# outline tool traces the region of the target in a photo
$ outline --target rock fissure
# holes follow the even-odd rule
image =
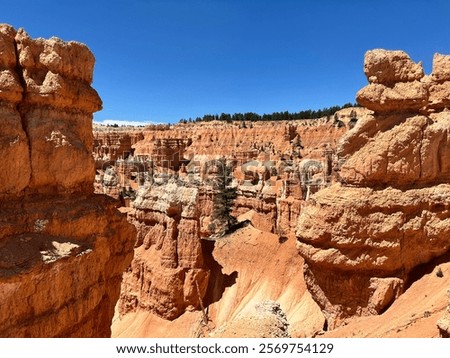
[[[420,134],[418,150],[418,155],[419,175],[419,179],[422,179],[423,175],[422,171],[422,167],[426,156],[423,155],[422,149],[425,136],[425,131],[428,126],[428,122],[420,128]],[[439,156],[439,149],[437,153],[437,156]],[[438,159],[438,163],[440,161],[439,157]],[[438,164],[438,168],[440,169],[439,166]]]
[[[22,97],[21,102],[20,102],[16,105],[16,109],[20,115],[22,127],[23,131],[27,134],[27,140],[28,138],[27,127],[27,123],[25,119],[22,103],[26,100],[27,90],[27,86],[23,73],[23,69],[20,64],[18,45],[16,39],[14,39],[14,46],[15,56],[16,60],[15,73],[18,78],[20,84],[22,88]],[[31,152],[30,154],[30,160],[31,158]]]

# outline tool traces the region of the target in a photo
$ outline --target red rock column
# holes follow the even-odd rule
[[[0,148],[3,159],[0,163],[0,296],[0,337],[110,337],[115,304],[119,297],[122,274],[132,261],[135,230],[116,209],[116,203],[106,197],[93,195],[94,165],[92,155],[92,114],[101,108],[101,101],[95,90],[91,88],[94,57],[85,45],[75,42],[64,42],[56,38],[32,40],[23,30],[16,31],[8,25],[0,25],[0,120],[2,127],[0,134]]]

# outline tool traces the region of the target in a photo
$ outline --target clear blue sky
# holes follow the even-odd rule
[[[7,1],[0,0],[0,21],[19,27],[24,27],[32,37],[46,37],[57,36],[65,40],[76,40],[86,43],[96,56],[94,86],[104,101],[104,110],[95,114],[95,120],[115,119],[139,121],[172,122],[209,113],[256,112],[262,114],[276,111],[314,109],[355,101],[355,92],[367,83],[363,73],[363,57],[366,50],[374,48],[403,49],[416,61],[423,60],[426,71],[430,72],[432,56],[436,52],[450,54],[450,1],[446,0],[296,0],[147,0]]]

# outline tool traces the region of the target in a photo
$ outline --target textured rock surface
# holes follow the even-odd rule
[[[364,71],[369,81],[369,85],[364,88],[357,93],[357,99],[360,104],[368,108],[377,112],[396,112],[417,110],[423,107],[427,104],[428,96],[426,85],[420,81],[424,76],[423,69],[421,63],[417,64],[412,61],[407,54],[402,51],[386,51],[381,49],[377,49],[366,52],[364,63]]]
[[[305,289],[301,274],[297,271],[302,262],[296,251],[292,234],[301,205],[302,193],[299,187],[300,154],[299,149],[303,144],[302,154],[322,159],[325,143],[334,148],[337,140],[349,127],[339,127],[325,120],[301,121],[295,123],[254,123],[252,129],[222,123],[150,128],[144,129],[144,140],[135,143],[135,163],[140,157],[153,161],[152,180],[140,187],[128,218],[137,228],[138,234],[134,261],[125,276],[120,303],[120,316],[116,319],[115,333],[120,336],[130,331],[149,332],[150,327],[140,329],[133,321],[133,316],[140,321],[143,313],[171,320],[170,331],[201,307],[199,297],[209,312],[209,316],[217,327],[234,320],[237,314],[247,315],[246,309],[266,299],[277,300],[288,317],[292,336],[310,336],[323,328],[323,317]],[[233,184],[237,186],[237,198],[234,203],[233,214],[250,220],[259,239],[253,239],[243,247],[239,234],[234,242],[222,248],[215,248],[211,257],[212,242],[202,243],[201,238],[211,235],[208,229],[214,194],[208,181],[212,178],[211,161],[221,155],[236,161]],[[173,149],[177,149],[178,145],[187,163],[179,172],[161,165],[172,160]],[[177,334],[197,336],[198,332],[182,331],[180,327]],[[349,110],[342,114],[346,124],[353,116]],[[235,285],[232,281],[235,270],[239,276]],[[269,232],[281,232],[281,238]],[[226,265],[227,272],[222,272],[220,267]],[[165,335],[160,330],[154,335]],[[362,117],[367,113],[361,110]]]
[[[137,310],[115,320],[112,328],[114,337],[199,337],[203,336],[256,337],[280,335],[284,336],[301,337],[312,336],[323,328],[325,318],[307,290],[301,271],[303,260],[296,250],[294,237],[282,242],[277,235],[256,229],[252,225],[248,225],[216,241],[212,254],[215,264],[211,264],[211,255],[205,255],[204,259],[210,268],[210,277],[204,303],[208,317],[208,324],[205,326],[201,311],[187,312],[172,321],[168,321],[144,310]],[[256,310],[255,306],[267,300],[272,301],[273,310]],[[285,318],[289,324],[289,327],[278,313],[285,313]]]
[[[450,338],[450,287],[447,291],[447,296],[449,304],[448,305],[445,312],[444,316],[439,319],[437,323],[438,328],[440,333],[440,336],[444,338]]]
[[[431,269],[431,267],[415,281],[408,288],[386,311],[379,315],[355,317],[348,321],[346,325],[342,325],[334,330],[324,332],[323,338],[333,337],[338,338],[425,338],[436,338],[440,336],[438,328],[436,324],[445,314],[448,303],[448,298],[447,293],[450,281],[449,278],[450,266],[449,255],[440,261],[438,268],[442,269],[443,277],[437,275],[437,268]]]
[[[360,104],[378,113],[405,112],[415,112],[419,111],[426,114],[447,108],[450,104],[449,96],[450,92],[450,79],[448,67],[450,62],[450,55],[434,54],[432,72],[431,76],[425,76],[421,63],[415,64],[404,51],[389,51],[378,49],[366,52],[364,70],[370,84],[357,92],[357,99]]]
[[[124,276],[119,310],[121,315],[137,309],[141,309],[155,313],[167,319],[174,319],[186,311],[199,308],[207,288],[209,276],[209,270],[204,261],[200,221],[202,207],[200,203],[200,196],[197,188],[185,186],[179,182],[172,182],[161,186],[155,185],[150,188],[141,188],[134,203],[134,209],[130,214],[130,220],[137,228],[137,240],[134,259],[129,269]]]
[[[56,190],[61,193],[71,193],[90,190],[92,183],[93,160],[91,155],[92,139],[92,113],[101,108],[101,100],[91,86],[94,57],[85,45],[75,42],[66,43],[56,38],[48,40],[41,39],[33,40],[22,30],[16,31],[8,25],[1,25],[0,33],[2,48],[0,91],[2,118],[6,119],[5,129],[2,133],[0,144],[6,159],[1,165],[0,170],[5,188],[2,193],[18,194],[22,192],[33,193],[43,192],[50,193]]]
[[[134,229],[116,209],[116,204],[110,199],[93,195],[94,163],[91,155],[92,141],[92,113],[102,108],[100,99],[91,86],[94,57],[85,45],[74,42],[67,43],[55,38],[33,40],[22,30],[17,31],[7,25],[0,25],[0,116],[3,125],[0,135],[0,149],[4,157],[0,165],[0,292],[2,298],[0,313],[0,337],[108,337],[115,304],[119,296],[121,275],[132,259]]]
[[[221,325],[232,320],[247,307],[267,299],[279,299],[292,325],[294,336],[311,335],[323,327],[323,318],[316,305],[306,293],[303,282],[295,269],[288,267],[294,261],[293,266],[302,266],[292,256],[297,256],[292,233],[301,208],[302,192],[299,185],[300,160],[303,155],[323,160],[325,146],[334,150],[337,141],[348,129],[348,122],[356,116],[363,117],[368,113],[364,108],[343,110],[339,115],[344,125],[338,126],[330,119],[296,121],[275,123],[265,122],[248,124],[204,123],[148,127],[143,130],[144,139],[133,144],[134,157],[125,162],[132,167],[143,161],[152,162],[152,171],[148,172],[150,179],[137,190],[137,196],[129,213],[129,220],[136,226],[138,234],[134,261],[125,276],[120,303],[120,316],[117,327],[147,312],[173,321],[172,328],[193,310],[201,310],[199,297],[208,309],[215,325]],[[237,257],[217,261],[211,256],[212,242],[202,243],[201,239],[211,234],[208,229],[214,194],[209,181],[214,175],[212,162],[223,155],[235,164],[233,185],[237,186],[237,197],[234,202],[233,215],[250,220],[261,236],[261,242],[249,244],[245,250],[238,242],[223,249],[225,257],[230,246],[234,251],[228,255]],[[229,271],[234,267],[242,277],[227,296],[223,291],[227,281],[217,266],[226,264]],[[285,253],[288,263],[281,263],[275,267],[265,262],[277,255],[283,260],[281,252]],[[272,234],[266,237],[262,233],[277,232],[283,237]],[[123,335],[124,328],[116,328],[117,335]],[[258,291],[258,301],[249,293]],[[268,251],[261,254],[254,246]],[[290,235],[290,242],[280,249]],[[103,134],[97,131],[96,136],[103,139]],[[130,178],[132,185],[139,186],[137,182]],[[251,255],[259,256],[249,263]],[[307,315],[315,316],[307,323]],[[261,268],[258,278],[252,278]],[[287,276],[280,280],[276,274]],[[132,330],[138,329],[134,323]],[[284,249],[290,245],[292,250]],[[273,288],[266,288],[273,283]]]
[[[97,163],[97,168],[99,168],[106,162],[114,161],[125,156],[130,155],[134,152],[133,146],[139,141],[144,139],[142,131],[133,129],[126,130],[118,129],[114,130],[107,127],[99,126],[97,125],[94,129],[94,143],[93,150],[94,158]]]
[[[132,247],[134,230],[118,212],[112,199],[90,195],[79,195],[75,196],[50,196],[34,198],[24,201],[10,200],[7,205],[1,204],[0,233],[0,293],[2,297],[2,307],[0,311],[0,337],[109,337],[111,332],[110,328],[115,306],[119,296],[122,274],[132,257]]]
[[[244,214],[252,210],[254,214],[251,219],[254,226],[264,231],[273,232],[275,228],[277,220],[276,188],[272,186],[254,185],[250,186],[240,186],[237,199],[235,201],[235,214],[238,215]]]
[[[328,120],[324,119],[314,120],[263,122],[255,122],[245,128],[239,127],[239,124],[229,124],[222,122],[210,122],[190,124],[179,124],[168,127],[147,128],[143,132],[145,139],[135,144],[135,153],[143,155],[150,154],[158,140],[176,138],[193,140],[191,144],[187,147],[185,157],[200,160],[212,156],[224,156],[230,159],[234,157],[238,160],[252,160],[259,156],[263,158],[269,156],[273,158],[278,158],[283,154],[291,154],[295,151],[292,145],[294,138],[298,135],[304,148],[302,156],[321,155],[323,143],[329,143],[332,147],[348,129],[345,125],[341,127],[335,125],[332,119]],[[357,108],[356,110],[360,116],[364,116],[367,110]],[[344,123],[350,119],[345,116]],[[342,110],[343,114],[348,111]]]
[[[31,172],[29,153],[29,145],[28,138],[24,130],[19,112],[17,110],[17,105],[22,99],[24,88],[20,85],[19,75],[16,71],[16,51],[15,38],[16,32],[12,27],[5,25],[0,25],[0,113],[2,120],[2,130],[0,136],[0,149],[4,159],[0,163],[0,177],[1,193],[16,194],[22,191],[29,183]]]
[[[278,303],[274,301],[265,301],[255,305],[253,309],[245,314],[241,314],[229,323],[215,330],[211,336],[215,338],[231,338],[235,337],[242,338],[290,338],[288,330],[289,325],[285,314]]]
[[[364,59],[364,71],[370,83],[378,83],[387,85],[394,84],[398,82],[409,82],[421,79],[424,75],[424,74],[421,64],[414,63],[406,53],[402,51],[388,51],[381,49],[375,49],[367,52]]]
[[[358,100],[376,112],[361,121],[341,139],[337,151],[341,162],[340,183],[318,192],[303,209],[297,227],[298,247],[307,264],[305,268],[305,277],[313,296],[322,308],[332,329],[350,316],[377,314],[386,309],[404,289],[405,282],[414,268],[446,253],[450,248],[448,237],[450,187],[447,185],[450,175],[448,159],[449,111],[436,112],[438,100],[429,101],[430,83],[435,84],[446,79],[448,58],[439,55],[435,56],[434,73],[424,79],[422,70],[403,53],[377,50],[366,53],[365,71],[371,84],[358,93]],[[425,94],[419,101],[410,101],[409,92],[421,87]],[[393,102],[386,100],[385,92],[398,89],[399,97]],[[368,102],[365,90],[371,92],[373,96]],[[384,86],[382,91],[371,91],[376,86]]]

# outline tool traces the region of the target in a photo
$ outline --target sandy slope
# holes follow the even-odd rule
[[[444,276],[441,278],[436,275],[436,270],[425,275],[417,281],[385,312],[379,316],[360,318],[355,319],[346,326],[337,329],[331,332],[328,332],[323,336],[330,337],[406,337],[410,338],[421,337],[431,338],[432,337],[438,337],[438,330],[436,326],[437,321],[443,314],[448,303],[447,290],[450,285],[450,263],[440,264]]]
[[[293,336],[309,336],[323,328],[324,319],[318,307],[312,300],[303,280],[302,266],[303,262],[295,247],[295,241],[293,237],[281,243],[276,235],[258,230],[251,226],[247,226],[226,237],[217,241],[213,254],[215,259],[222,267],[222,274],[232,277],[230,285],[224,289],[224,285],[219,282],[215,288],[211,303],[208,308],[208,314],[211,321],[209,325],[211,331],[235,320],[243,322],[240,317],[253,310],[256,304],[268,300],[277,301],[286,315],[289,323],[289,333]],[[167,321],[145,311],[139,311],[127,315],[121,319],[116,316],[112,326],[113,332],[113,337],[192,337],[198,335],[199,325],[201,318],[201,312],[188,312],[173,321]],[[256,325],[246,324],[244,326],[234,325],[232,330],[239,336],[239,332],[252,333],[249,331],[261,329],[261,322]]]
[[[324,319],[318,307],[313,301],[304,283],[302,270],[303,262],[295,247],[295,240],[292,236],[286,242],[280,243],[277,235],[261,231],[249,225],[216,243],[216,247],[213,253],[214,257],[223,267],[223,273],[230,274],[236,270],[237,274],[236,283],[226,289],[221,299],[210,306],[210,316],[218,327],[250,312],[257,303],[267,300],[277,301],[286,315],[289,323],[289,331],[292,336],[309,336],[323,327]],[[253,328],[247,325],[247,329]]]
[[[270,321],[265,328],[261,320],[252,320],[250,316],[256,304],[268,300],[277,301],[288,318],[290,335],[294,337],[312,336],[323,328],[323,317],[307,290],[303,279],[302,258],[298,255],[293,236],[283,243],[279,242],[278,236],[247,226],[224,238],[217,241],[213,254],[215,259],[222,267],[222,274],[234,276],[235,282],[224,289],[219,299],[208,306],[209,324],[210,331],[220,330],[220,336],[241,337],[264,336],[270,328]],[[438,277],[435,270],[422,276],[385,312],[379,316],[357,318],[349,321],[347,325],[325,333],[322,337],[438,337],[436,322],[442,315],[448,303],[447,290],[450,285],[450,263],[440,264],[444,277]],[[201,312],[188,312],[173,321],[167,321],[145,311],[140,311],[126,315],[121,320],[116,316],[112,328],[114,337],[197,337],[200,331]]]

